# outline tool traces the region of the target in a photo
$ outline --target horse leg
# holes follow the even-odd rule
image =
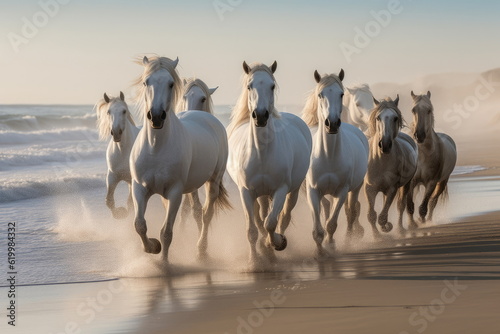
[[[317,253],[318,257],[322,257],[325,255],[325,251],[322,245],[323,240],[325,235],[325,231],[321,223],[320,217],[321,201],[322,198],[317,189],[307,186],[307,195],[308,203],[312,213],[313,217],[313,233],[312,231],[313,238],[316,243],[317,247]]]
[[[182,198],[182,184],[177,184],[179,185],[174,186],[169,189],[168,193],[164,194],[163,202],[166,210],[165,221],[160,233],[161,238],[163,247],[161,256],[164,262],[168,262],[168,254],[169,248],[171,244],[173,236],[173,228],[177,214],[181,204]]]
[[[198,259],[206,259],[208,255],[207,256],[208,240],[208,233],[209,227],[215,211],[214,205],[219,195],[219,182],[222,182],[222,179],[218,180],[213,179],[205,183],[205,189],[206,197],[204,205],[202,211],[202,227],[200,235],[198,242]]]
[[[198,230],[201,234],[202,226],[202,206],[198,194],[198,190],[197,190],[185,195],[182,202],[181,207],[181,222],[186,221],[192,207],[193,212],[193,216],[197,224]]]
[[[448,179],[438,183],[435,191],[431,199],[430,204],[429,211],[429,215],[428,217],[429,221],[432,221],[434,210],[437,204],[439,198],[443,193],[447,187]]]
[[[266,248],[265,242],[267,234],[267,231],[264,226],[264,220],[268,214],[269,204],[270,198],[267,196],[261,196],[255,201],[254,206],[254,215],[255,223],[261,235],[260,242],[259,241],[260,246],[263,251],[267,251],[267,246]]]
[[[360,212],[360,203],[358,199],[359,195],[362,185],[359,186],[359,187],[349,192],[346,199],[345,205],[345,209],[348,223],[347,236],[350,237],[362,238],[364,234],[364,229],[360,224],[358,219]]]
[[[282,210],[287,196],[288,190],[288,186],[283,186],[274,193],[270,211],[265,221],[265,227],[268,233],[268,245],[274,246],[275,250],[280,251],[284,250],[287,245],[287,241],[284,235],[276,233],[275,232],[278,222],[278,217]]]
[[[130,212],[133,212],[134,204],[133,206],[132,191],[132,185],[130,181],[128,185],[129,187],[129,195],[127,201],[127,217]]]
[[[368,203],[369,206],[367,216],[369,223],[371,224],[373,233],[375,238],[379,238],[380,234],[376,226],[377,214],[374,208],[375,207],[375,203],[377,192],[377,191],[367,184],[365,187],[365,193]]]
[[[107,186],[106,204],[111,211],[115,219],[124,219],[127,214],[127,210],[122,207],[116,208],[115,206],[114,193],[118,184],[120,180],[115,174],[110,171],[108,171],[106,180]]]
[[[330,212],[332,204],[328,198],[324,197],[321,200],[321,204],[323,209],[324,215],[325,222],[330,216],[331,212]]]
[[[147,227],[145,217],[145,213],[148,201],[151,195],[145,187],[134,181],[133,181],[132,185],[132,189],[133,199],[135,210],[135,216],[134,223],[136,231],[141,238],[145,252],[149,253],[158,254],[161,250],[161,243],[156,239],[147,237]]]
[[[296,205],[299,195],[300,188],[298,188],[298,189],[287,194],[283,210],[279,218],[279,222],[278,231],[280,234],[284,234],[289,225],[291,221],[291,215],[292,211]]]
[[[415,207],[413,199],[414,194],[414,190],[416,186],[415,182],[411,181],[409,189],[407,195],[406,199],[407,213],[409,220],[408,229],[414,229],[418,228],[418,226],[414,219],[414,211]]]
[[[327,237],[328,243],[332,246],[334,246],[333,234],[334,234],[337,228],[338,224],[338,217],[340,213],[340,211],[347,197],[347,192],[348,192],[347,188],[346,188],[341,191],[341,192],[335,202],[335,206],[331,216],[328,220],[326,224]]]
[[[403,218],[405,209],[407,202],[407,198],[409,191],[411,183],[411,181],[410,181],[398,190],[399,192],[399,196],[397,204],[399,215],[398,221],[399,233],[404,236],[405,230],[403,226]]]
[[[430,199],[436,188],[437,182],[433,182],[426,185],[424,199],[419,207],[419,211],[420,219],[422,223],[426,222],[425,216],[426,217],[428,210],[428,204]]]
[[[397,193],[398,188],[392,187],[394,188],[389,189],[388,193],[386,194],[384,204],[382,209],[379,215],[378,222],[378,223],[381,227],[382,231],[386,233],[391,231],[393,227],[392,223],[388,222],[388,212]]]
[[[258,231],[255,225],[254,216],[254,206],[255,198],[253,194],[247,189],[241,187],[240,192],[243,208],[247,222],[247,236],[250,246],[250,254],[249,261],[251,264],[255,264],[257,259],[256,243],[258,238]]]

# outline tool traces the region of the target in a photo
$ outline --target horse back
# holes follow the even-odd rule
[[[457,152],[456,145],[453,139],[449,135],[442,133],[436,133],[442,144],[442,152],[441,157],[443,161],[442,166],[443,164],[442,171],[441,180],[447,179],[451,174],[456,165],[457,157]]]

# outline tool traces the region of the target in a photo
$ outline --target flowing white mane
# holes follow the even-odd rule
[[[210,88],[200,79],[194,77],[190,78],[187,78],[183,88],[183,94],[188,93],[191,88],[195,86],[199,87],[203,92],[206,97],[206,101],[205,101],[203,110],[213,114],[213,102],[211,97]],[[178,104],[177,112],[185,111],[187,107],[186,102],[183,98],[180,98]]]
[[[148,91],[147,86],[144,84],[148,77],[157,71],[163,69],[167,70],[174,80],[173,97],[171,100],[171,109],[175,111],[176,104],[182,96],[182,82],[175,68],[176,62],[166,57],[154,56],[148,57],[148,63],[144,65],[142,56],[136,59],[136,63],[144,66],[144,73],[133,83],[136,88],[136,95],[135,102],[140,110],[145,111],[147,107],[146,102],[146,95]]]
[[[250,118],[251,111],[248,108],[248,100],[249,90],[247,89],[248,83],[251,78],[255,72],[259,71],[263,71],[269,74],[274,82],[276,81],[274,76],[271,70],[267,65],[260,63],[254,63],[250,65],[251,69],[249,74],[244,74],[242,82],[242,91],[236,104],[233,109],[231,114],[230,123],[228,127],[228,136],[230,136],[235,129],[240,125],[248,121]],[[280,118],[280,114],[274,106],[271,112],[271,116],[275,118]]]
[[[113,97],[109,96],[109,103],[102,98],[97,102],[94,108],[97,114],[97,126],[99,135],[99,139],[105,141],[111,136],[110,132],[111,122],[111,118],[107,114],[108,109],[112,105],[116,103],[122,104],[127,114],[127,118],[130,123],[134,126],[136,126],[132,116],[129,110],[127,103],[118,97]]]
[[[334,74],[330,74],[322,77],[320,81],[316,86],[310,93],[306,101],[305,107],[302,112],[302,118],[306,123],[310,127],[318,125],[318,116],[317,112],[318,108],[318,94],[325,88],[336,83],[343,89],[344,89],[342,82],[338,76]]]

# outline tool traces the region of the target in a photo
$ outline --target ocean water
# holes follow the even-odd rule
[[[98,281],[124,276],[139,276],[144,269],[141,262],[148,261],[143,253],[130,216],[124,220],[114,220],[104,203],[106,166],[105,151],[108,143],[99,141],[95,125],[96,119],[92,106],[88,105],[17,105],[13,106],[0,106],[0,201],[1,223],[0,254],[5,254],[7,222],[16,222],[16,265],[18,273],[18,284],[23,285]],[[498,179],[474,180],[464,176],[450,182],[450,193],[456,202],[468,203],[459,206],[460,210],[450,212],[451,217],[491,210],[498,196],[500,185]],[[246,258],[247,246],[242,213],[235,212],[232,219],[226,218],[228,226],[234,226],[234,217],[240,217],[241,222],[233,232],[239,236],[226,235],[217,246],[220,256],[233,256],[235,246],[242,249],[238,254]],[[174,261],[192,263],[194,251],[183,251],[192,248],[197,240],[193,235],[187,243],[175,236],[173,247],[177,247],[186,255],[174,257]],[[157,198],[153,198],[148,218],[161,221],[162,209]],[[224,124],[228,125],[230,106],[217,106],[215,112]],[[458,166],[456,174],[466,174],[484,168],[480,166]],[[127,187],[122,185],[117,188],[117,203],[124,203],[127,195]],[[239,198],[230,179],[225,178],[237,211]],[[192,225],[175,227],[186,234],[196,235],[196,228]],[[310,237],[310,222],[306,221],[304,226],[312,250],[313,243]],[[298,107],[285,107],[280,110],[298,112]],[[467,194],[474,193],[477,201],[471,202]],[[154,235],[160,228],[158,224],[150,229]],[[1,258],[2,272],[6,261]],[[302,211],[306,207],[301,198]],[[150,268],[156,264],[150,262]]]

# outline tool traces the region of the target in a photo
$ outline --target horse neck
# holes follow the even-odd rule
[[[267,123],[266,127],[258,127],[254,125],[252,120],[250,120],[249,129],[249,134],[252,140],[248,143],[251,145],[251,149],[258,151],[261,154],[265,153],[270,147],[274,140],[273,136],[275,135],[275,119],[271,116],[270,116]]]
[[[182,125],[180,121],[173,111],[169,111],[163,125],[163,128],[158,130],[154,129],[149,125],[146,116],[145,119],[143,128],[146,129],[146,135],[149,145],[152,149],[152,151],[156,151],[172,140],[172,138],[176,138],[177,133]]]
[[[315,153],[321,153],[326,156],[334,156],[338,155],[342,147],[341,143],[342,141],[341,135],[342,133],[342,125],[340,126],[337,134],[328,134],[326,131],[325,126],[323,122],[318,122],[318,130],[316,133],[316,137],[315,142],[317,143],[315,146]]]

